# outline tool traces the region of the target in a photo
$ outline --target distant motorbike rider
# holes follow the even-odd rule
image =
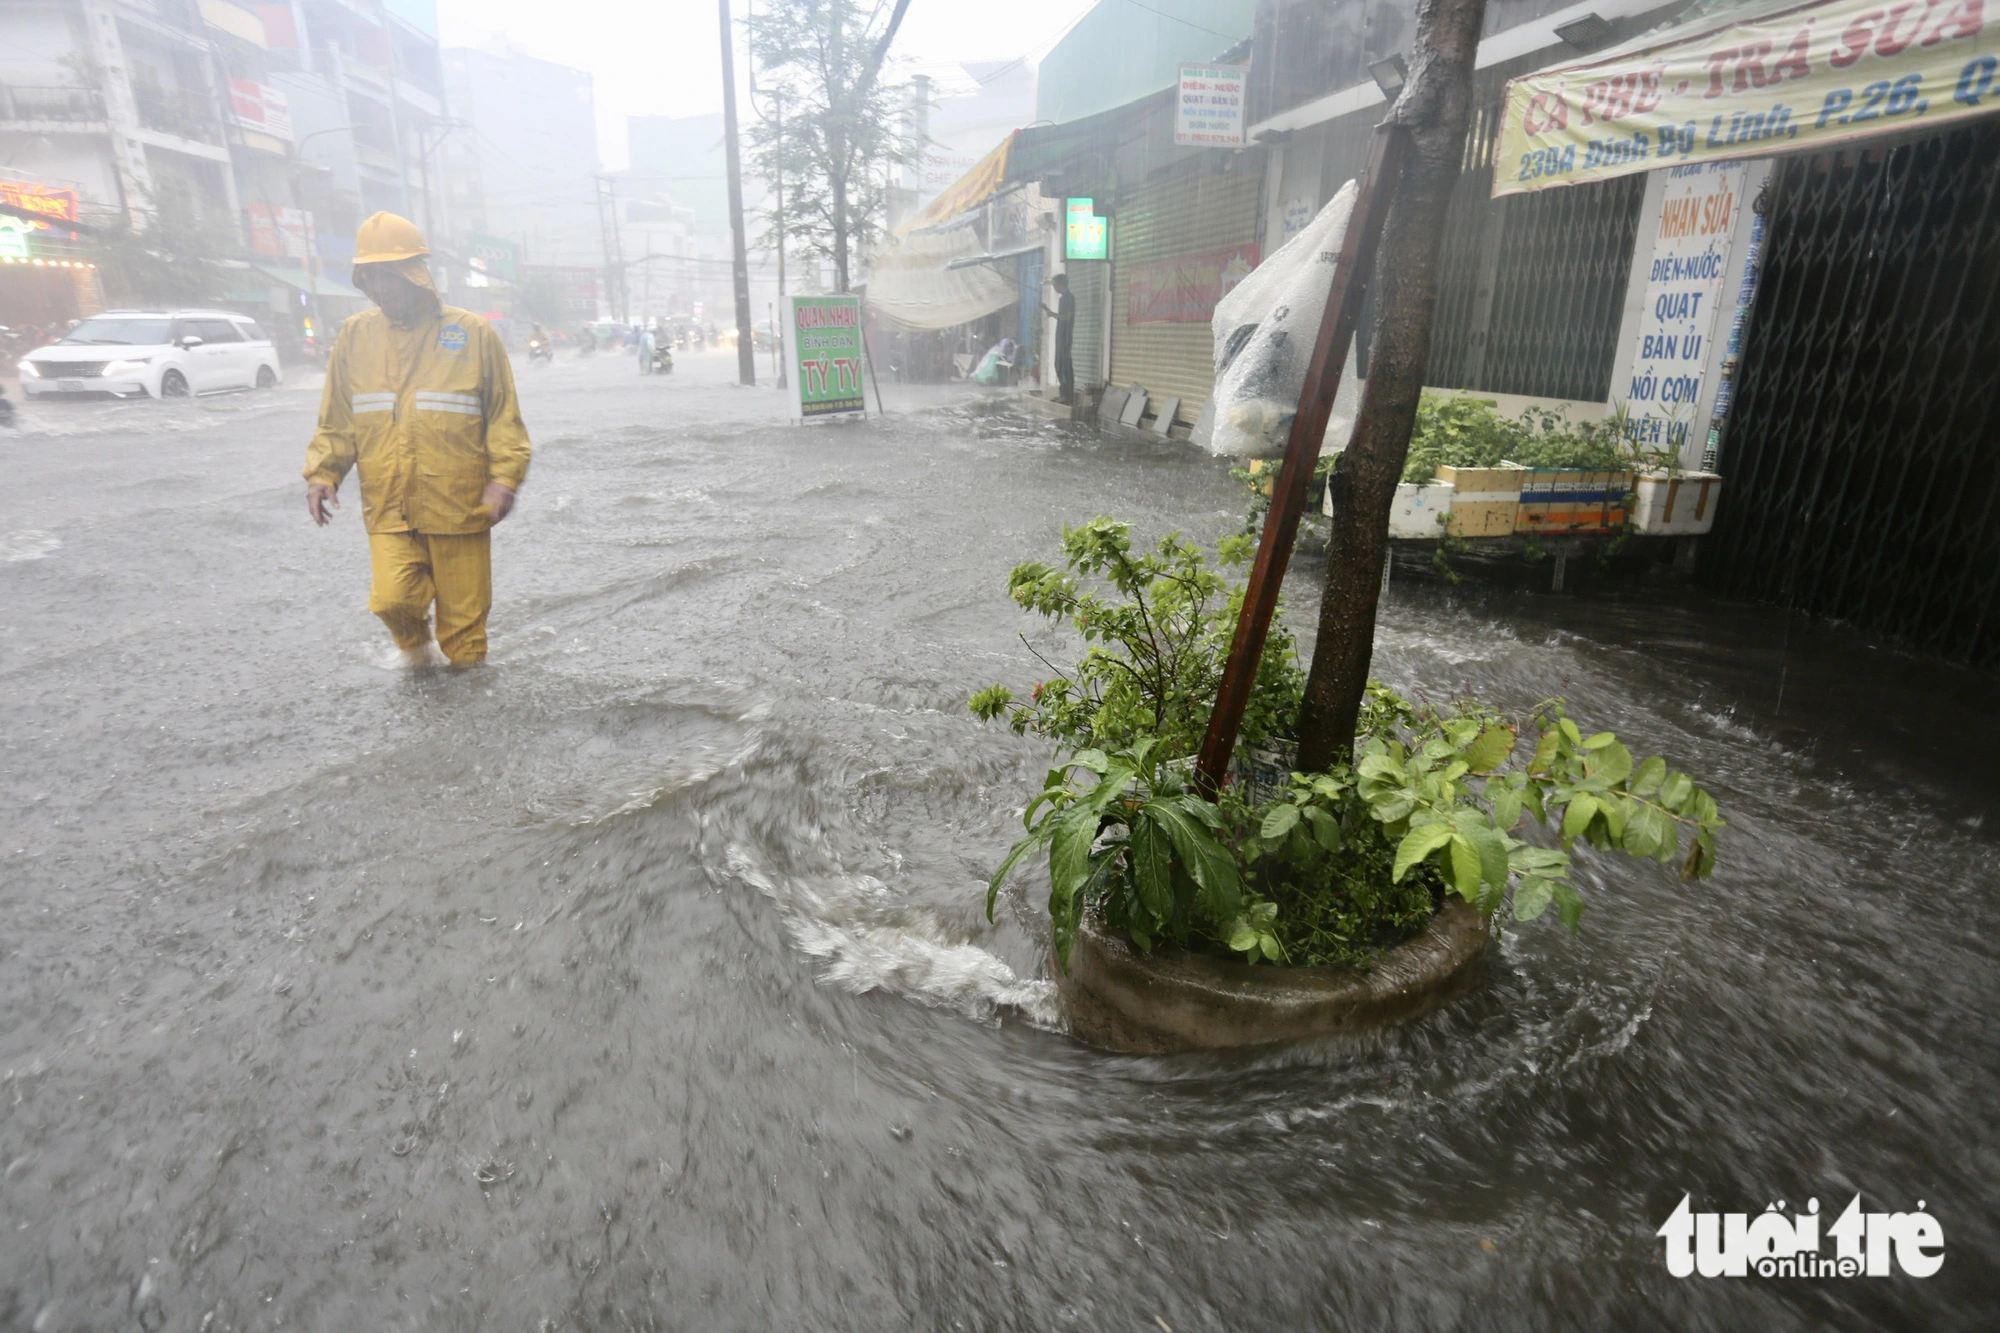
[[[436,641],[453,666],[473,666],[485,660],[491,593],[490,530],[507,516],[528,470],[532,447],[520,413],[506,350],[498,334],[476,314],[440,303],[426,263],[428,245],[412,222],[380,211],[360,224],[351,279],[377,306],[345,321],[330,354],[317,431],[309,446],[304,470],[309,514],[317,525],[327,524],[345,473],[358,466],[373,578],[368,608],[381,618],[408,659],[427,657],[434,603]]]

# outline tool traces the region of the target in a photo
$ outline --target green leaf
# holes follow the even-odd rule
[[[1069,762],[1071,766],[1081,767],[1102,775],[1106,773],[1110,765],[1110,758],[1100,749],[1091,748],[1079,751],[1071,757]]]
[[[1567,846],[1585,831],[1600,809],[1596,798],[1586,794],[1579,794],[1570,801],[1565,810],[1560,832],[1561,841]]]
[[[1491,795],[1492,818],[1494,826],[1504,832],[1513,829],[1520,821],[1523,803],[1521,793],[1510,787],[1489,783],[1488,790]]]
[[[1485,882],[1504,886],[1509,876],[1509,861],[1505,838],[1478,815],[1468,812],[1459,819],[1459,826],[1463,836],[1474,846],[1480,858],[1482,878]]]
[[[1505,891],[1503,886],[1489,883],[1482,886],[1474,903],[1483,916],[1490,917],[1498,910],[1504,898]]]
[[[1246,918],[1239,916],[1231,924],[1228,945],[1234,952],[1253,953],[1259,948],[1260,936]]]
[[[1586,762],[1586,772],[1592,780],[1614,785],[1623,781],[1633,772],[1633,759],[1628,749],[1614,738],[1596,749]],[[1612,733],[1600,733],[1608,737]]]
[[[1449,839],[1451,872],[1455,888],[1466,901],[1474,901],[1478,896],[1483,876],[1481,859],[1478,849],[1463,834],[1453,833]]]
[[[1325,810],[1318,807],[1308,807],[1304,813],[1315,841],[1324,851],[1337,852],[1343,844],[1343,836],[1339,821]]]
[[[1472,771],[1489,772],[1497,769],[1511,757],[1518,740],[1517,730],[1509,726],[1497,724],[1485,728],[1463,752],[1463,758]]]
[[[998,893],[1019,863],[1026,855],[1042,846],[1048,840],[1038,834],[1031,834],[1015,842],[990,880],[986,910],[987,919],[991,922],[994,918],[994,912]]]
[[[1574,722],[1566,716],[1559,720],[1558,726],[1561,732],[1573,745],[1580,747],[1584,744],[1580,731]]]
[[[1541,733],[1537,745],[1535,753],[1526,770],[1531,774],[1540,774],[1546,772],[1556,759],[1561,737],[1559,730],[1552,728]]]
[[[1441,822],[1418,827],[1407,833],[1398,846],[1391,881],[1400,883],[1410,869],[1453,839],[1454,831],[1451,824]]]
[[[1580,893],[1567,881],[1555,881],[1552,886],[1553,895],[1558,908],[1559,917],[1563,924],[1573,935],[1577,933],[1578,925],[1585,908],[1585,903]]]
[[[1209,821],[1219,819],[1219,814],[1198,796],[1190,794],[1149,802],[1145,809],[1165,829],[1181,865],[1206,898],[1213,919],[1228,920],[1240,911],[1240,876],[1233,853],[1210,832]],[[1198,813],[1193,807],[1208,806]]]
[[[1003,713],[1012,700],[1011,690],[1003,684],[996,684],[972,695],[968,702],[969,711],[983,720],[992,720]]]
[[[1554,886],[1547,880],[1535,876],[1522,881],[1515,891],[1513,899],[1513,911],[1515,918],[1521,921],[1532,921],[1544,913],[1551,901]]]
[[[1697,833],[1688,855],[1681,868],[1680,876],[1682,880],[1690,882],[1706,878],[1714,869],[1715,853],[1713,834],[1706,828],[1702,828]]]
[[[1052,899],[1059,897],[1067,901],[1084,883],[1090,873],[1089,854],[1098,832],[1099,812],[1080,804],[1071,808],[1057,821],[1050,843],[1050,860]]]
[[[1275,937],[1269,934],[1263,934],[1258,937],[1260,946],[1264,955],[1269,961],[1276,963],[1284,961],[1284,953],[1282,947]]]
[[[1581,746],[1586,750],[1593,751],[1601,750],[1615,744],[1617,740],[1615,733],[1606,731],[1594,734],[1581,742]]]
[[[1171,843],[1165,832],[1147,809],[1142,807],[1132,821],[1129,846],[1133,887],[1137,898],[1156,923],[1163,924],[1171,918],[1174,908]]]
[[[1260,825],[1260,836],[1269,841],[1276,841],[1286,836],[1300,822],[1301,812],[1299,807],[1288,802],[1281,802],[1271,807],[1265,815]]]
[[[1661,839],[1661,830],[1655,819],[1659,813],[1648,806],[1638,805],[1633,808],[1626,821],[1620,842],[1623,850],[1634,857],[1649,858],[1657,856]]]
[[[1635,795],[1645,797],[1653,795],[1658,789],[1667,772],[1665,761],[1656,755],[1639,764],[1627,788]]]
[[[1690,800],[1695,789],[1694,784],[1687,774],[1676,771],[1666,775],[1659,790],[1658,803],[1670,811],[1680,813]]]

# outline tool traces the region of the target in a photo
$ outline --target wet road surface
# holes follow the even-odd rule
[[[1714,881],[1687,889],[1656,868],[1586,858],[1584,936],[1529,928],[1501,942],[1485,988],[1422,1025],[1364,1042],[1253,1056],[1129,1059],[1094,1054],[1061,1034],[1025,876],[988,927],[981,893],[1048,752],[965,714],[973,688],[1035,678],[1004,583],[1013,562],[1050,556],[1061,526],[1100,512],[1213,537],[1241,518],[1226,466],[1177,446],[1103,442],[972,397],[896,395],[888,421],[799,431],[719,353],[646,381],[622,358],[518,368],[537,461],[516,515],[497,532],[492,665],[475,675],[407,674],[366,606],[366,554],[352,482],[333,528],[310,527],[297,473],[317,397],[309,387],[189,403],[33,407],[0,453],[0,1328],[1037,1329],[1991,1327],[2000,1280],[2000,1015],[1990,680],[1672,589],[1579,599],[1398,583],[1386,607],[1376,669],[1398,686],[1525,706],[1548,694],[1705,777],[1732,822]],[[1698,1212],[1817,1198],[1836,1214],[1857,1189],[1879,1211],[1927,1207],[1946,1233],[1946,1265],[1933,1279],[1673,1280],[1654,1232],[1688,1191]],[[1293,614],[1307,625],[1316,569],[1295,565]]]

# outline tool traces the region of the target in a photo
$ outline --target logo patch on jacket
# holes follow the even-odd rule
[[[455,351],[463,350],[467,343],[467,332],[463,325],[452,323],[443,326],[440,331],[438,341],[439,347],[446,350]]]

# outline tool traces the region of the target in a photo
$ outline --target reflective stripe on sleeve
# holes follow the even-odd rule
[[[394,411],[396,397],[395,393],[366,393],[352,395],[351,410],[356,415],[377,411]]]

